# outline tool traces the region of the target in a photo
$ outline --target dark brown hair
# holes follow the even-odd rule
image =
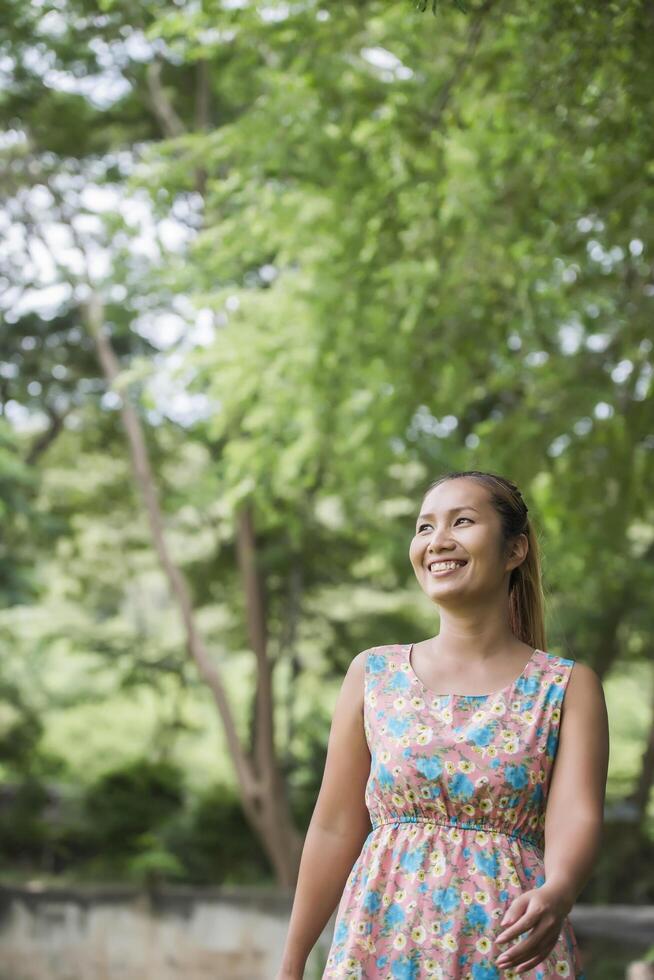
[[[546,650],[546,641],[544,615],[545,602],[542,584],[540,555],[537,538],[534,527],[528,516],[528,509],[516,484],[500,475],[483,471],[469,470],[448,472],[430,484],[423,496],[423,500],[433,488],[448,480],[459,478],[473,479],[485,486],[488,491],[490,501],[500,517],[501,527],[501,547],[503,552],[518,534],[523,533],[527,535],[529,547],[525,560],[510,572],[509,588],[510,622],[512,631],[517,638],[537,649]]]

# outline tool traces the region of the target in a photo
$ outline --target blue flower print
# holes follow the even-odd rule
[[[393,980],[418,980],[420,975],[419,970],[419,964],[416,958],[409,959],[403,956],[402,958],[393,962],[391,966],[391,971]]]
[[[522,764],[518,765],[509,763],[505,766],[505,778],[507,783],[515,789],[521,789],[528,785],[529,779],[528,769]]]
[[[490,921],[490,918],[484,907],[477,903],[473,903],[468,908],[466,914],[466,923],[475,928],[478,932],[482,932],[486,930]]]
[[[538,693],[540,688],[540,680],[538,676],[526,676],[518,679],[518,680],[514,687],[519,694],[532,695]]]
[[[400,857],[400,864],[402,869],[409,873],[415,873],[424,865],[424,855],[427,848],[423,845],[422,847],[404,852]]]
[[[394,927],[402,925],[406,918],[405,912],[398,903],[393,902],[389,906],[385,913],[384,919],[385,921],[385,925],[389,927]]]
[[[447,913],[451,912],[459,906],[460,898],[458,890],[452,886],[441,888],[437,888],[432,893],[432,900],[436,908],[442,912]]]
[[[483,962],[481,963],[476,963],[472,965],[472,980],[498,980],[500,974],[498,968],[492,964],[487,962]]]
[[[493,730],[490,726],[487,725],[471,729],[468,730],[467,741],[471,742],[473,745],[482,746],[487,746],[493,741],[494,735]]]
[[[402,694],[408,694],[411,686],[411,681],[406,675],[398,672],[388,684],[388,689],[391,691]]]
[[[368,671],[372,674],[380,674],[384,672],[387,666],[386,659],[383,655],[379,655],[372,653],[368,653],[366,662]]]
[[[381,906],[381,898],[378,890],[372,890],[366,892],[363,899],[363,906],[366,911],[373,914],[377,912]]]
[[[468,776],[463,773],[457,773],[452,778],[449,784],[450,794],[459,799],[470,799],[474,793],[474,785]]]
[[[442,762],[438,756],[434,755],[430,757],[419,757],[416,761],[416,770],[428,780],[435,780],[440,776],[443,770]]]
[[[497,854],[491,852],[479,851],[475,856],[475,865],[486,876],[494,879],[499,876],[500,867]]]
[[[393,716],[388,719],[388,729],[391,735],[397,738],[399,738],[406,734],[410,727],[410,720],[405,717]]]
[[[339,945],[344,942],[347,936],[348,932],[348,924],[344,920],[340,920],[335,928],[334,935],[334,942]]]
[[[380,765],[377,775],[377,780],[381,789],[383,790],[392,788],[395,783],[395,778],[388,768],[384,765]]]

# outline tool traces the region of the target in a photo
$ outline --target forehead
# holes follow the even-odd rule
[[[452,479],[444,482],[431,490],[425,497],[420,508],[422,516],[443,513],[469,506],[481,511],[488,506],[488,497],[485,488],[474,481],[465,479]]]

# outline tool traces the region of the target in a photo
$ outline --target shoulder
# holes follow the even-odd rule
[[[597,672],[589,664],[574,660],[570,671],[563,702],[564,714],[568,719],[577,718],[582,725],[588,726],[595,725],[606,720],[607,714],[605,695],[601,680]]]

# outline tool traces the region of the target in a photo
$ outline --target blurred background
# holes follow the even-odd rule
[[[101,977],[270,979],[278,964],[302,842],[321,780],[331,714],[342,678],[355,653],[374,644],[415,641],[438,631],[436,610],[420,591],[407,557],[415,516],[428,483],[450,469],[490,469],[519,483],[542,547],[549,651],[591,664],[603,680],[612,727],[604,846],[575,918],[590,977],[620,977],[654,945],[654,607],[654,413],[652,396],[654,136],[652,101],[654,8],[649,2],[568,0],[422,4],[401,0],[342,2],[1,0],[0,77],[0,944],[0,980]],[[181,944],[174,915],[194,923]],[[116,926],[120,909],[142,925]],[[147,916],[159,939],[148,945]]]

